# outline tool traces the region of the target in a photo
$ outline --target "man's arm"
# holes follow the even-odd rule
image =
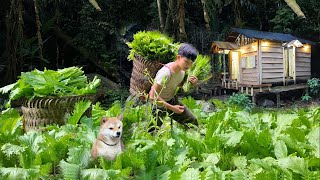
[[[163,100],[159,95],[163,87],[160,85],[156,83],[154,83],[154,84],[151,88],[150,93],[149,91],[149,96],[152,101],[156,101],[158,105],[162,105],[166,107],[166,108],[171,110],[175,113],[180,114],[184,111],[184,106],[178,105],[173,105]]]

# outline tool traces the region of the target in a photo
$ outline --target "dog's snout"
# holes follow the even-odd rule
[[[120,136],[121,133],[119,132],[115,133],[118,135],[116,136]]]

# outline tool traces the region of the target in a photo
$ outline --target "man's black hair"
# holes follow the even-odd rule
[[[183,56],[181,57],[185,57],[193,61],[197,58],[198,52],[195,47],[194,48],[191,44],[185,43],[181,44],[181,45],[178,51],[178,55]]]

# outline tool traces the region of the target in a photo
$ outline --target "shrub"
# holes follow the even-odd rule
[[[233,93],[233,95],[229,97],[228,101],[226,102],[230,105],[241,107],[246,109],[247,110],[251,110],[252,106],[253,106],[248,96],[244,94],[240,93]]]
[[[311,94],[312,95],[314,95],[315,96],[319,94],[320,90],[320,79],[318,78],[311,78],[313,79],[309,79],[308,82],[309,90]]]

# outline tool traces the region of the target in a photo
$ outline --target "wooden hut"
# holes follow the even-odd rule
[[[229,80],[235,80],[240,83],[244,83],[256,85],[259,85],[267,83],[274,84],[281,84],[286,85],[290,83],[305,82],[311,77],[311,46],[313,42],[296,37],[289,34],[267,32],[244,29],[234,28],[227,39],[227,42],[235,43],[240,48],[228,51],[229,55]],[[215,40],[212,45],[212,51],[217,52],[218,45]]]
[[[289,34],[266,32],[246,29],[232,28],[231,32],[227,38],[227,42],[236,44],[240,48],[231,50],[228,52],[229,64],[229,77],[224,80],[225,82],[222,83],[225,88],[235,89],[246,88],[246,93],[253,95],[256,88],[260,93],[263,88],[271,91],[271,86],[285,86],[307,81],[311,76],[311,47],[314,43],[310,41],[293,36]],[[212,52],[217,53],[222,51],[217,51],[218,45],[215,40],[212,44]],[[249,93],[247,87],[251,88]]]

